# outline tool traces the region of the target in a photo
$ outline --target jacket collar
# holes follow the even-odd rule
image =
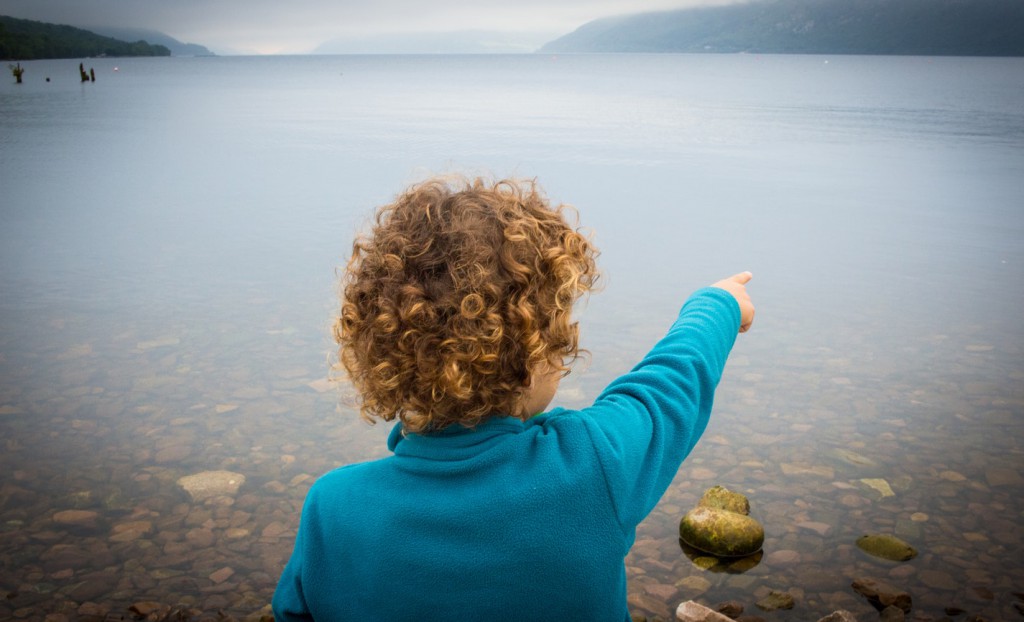
[[[488,419],[472,428],[456,424],[451,425],[440,431],[426,434],[404,433],[400,422],[393,427],[389,435],[387,443],[388,448],[397,455],[408,455],[424,457],[438,457],[449,454],[454,450],[461,450],[475,448],[482,450],[500,437],[509,434],[517,434],[523,431],[528,424],[520,419],[506,416],[497,416]]]

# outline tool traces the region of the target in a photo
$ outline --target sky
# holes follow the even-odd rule
[[[503,33],[499,38],[506,47],[522,46],[525,53],[594,19],[632,13],[725,3],[729,0],[526,0],[0,0],[0,15],[83,27],[124,27],[157,30],[184,42],[201,44],[219,54],[307,54],[334,40],[365,41],[376,38],[393,42],[408,34],[413,40],[426,34],[465,31]]]

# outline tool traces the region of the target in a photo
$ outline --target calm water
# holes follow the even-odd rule
[[[1024,59],[773,56],[533,56],[486,57],[309,57],[87,60],[98,81],[80,85],[75,61],[28,61],[23,85],[6,76],[0,85],[0,474],[0,618],[118,612],[143,599],[245,616],[265,606],[290,549],[303,497],[314,477],[337,465],[384,455],[386,426],[367,427],[322,383],[331,346],[326,332],[335,303],[334,271],[372,208],[430,172],[460,172],[537,177],[553,200],[574,204],[601,249],[606,287],[579,310],[585,343],[593,357],[564,383],[555,403],[581,407],[664,331],[689,290],[748,268],[759,316],[752,332],[738,340],[708,432],[657,509],[641,527],[629,564],[633,611],[666,617],[680,600],[754,602],[773,588],[794,594],[797,609],[764,617],[805,621],[844,607],[869,620],[878,614],[848,587],[854,578],[875,576],[911,592],[919,619],[939,618],[950,605],[993,619],[1014,618],[1024,587],[1024,327]],[[702,571],[678,548],[676,523],[706,488],[718,482],[746,493],[768,534],[762,561],[746,573]],[[246,476],[233,502],[193,503],[176,482],[182,476],[222,468]],[[865,532],[896,533],[920,550],[917,559],[900,564],[868,557],[852,544]]]

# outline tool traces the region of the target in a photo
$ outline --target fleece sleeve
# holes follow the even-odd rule
[[[733,296],[720,288],[704,288],[687,300],[669,331],[631,371],[612,382],[589,408],[583,410],[588,431],[596,450],[618,520],[624,530],[631,530],[652,510],[669,485],[682,462],[695,445],[708,423],[715,391],[740,326],[740,308]]]
[[[291,557],[280,577],[272,601],[272,606],[275,622],[298,622],[313,621],[313,616],[309,610],[303,593],[302,572],[304,557],[303,552],[308,529],[304,529],[312,513],[309,509],[311,504],[308,495],[293,552]]]

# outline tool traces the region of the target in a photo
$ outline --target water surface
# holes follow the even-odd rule
[[[315,477],[337,465],[384,455],[386,426],[367,427],[356,418],[349,398],[324,388],[337,268],[372,209],[430,172],[536,176],[554,201],[574,204],[601,250],[606,287],[579,309],[589,361],[565,381],[555,403],[581,407],[639,358],[669,324],[688,291],[748,268],[759,316],[752,332],[740,338],[719,391],[713,423],[662,502],[642,526],[628,562],[633,611],[664,617],[681,600],[754,602],[772,588],[796,595],[796,611],[762,614],[772,619],[814,619],[842,606],[869,620],[876,613],[848,587],[858,576],[880,577],[913,593],[916,611],[938,618],[949,605],[993,619],[1010,618],[1024,583],[1022,544],[1024,341],[1018,310],[1024,306],[1024,61],[1017,59],[674,55],[89,59],[98,81],[79,84],[76,61],[25,62],[25,84],[0,84],[0,424],[3,494],[0,498],[0,587],[15,595],[0,604],[0,617],[80,611],[83,601],[117,612],[142,599],[243,615],[264,607],[290,549],[304,493]],[[677,546],[676,524],[706,488],[718,482],[746,493],[769,534],[760,564],[742,574],[701,571]],[[175,482],[179,477],[216,468],[244,474],[246,481],[231,505],[193,503]],[[921,552],[899,565],[865,556],[852,543],[866,532],[897,533]],[[98,512],[90,524],[67,524],[54,516],[69,509]],[[862,480],[885,480],[894,495],[884,496]]]

